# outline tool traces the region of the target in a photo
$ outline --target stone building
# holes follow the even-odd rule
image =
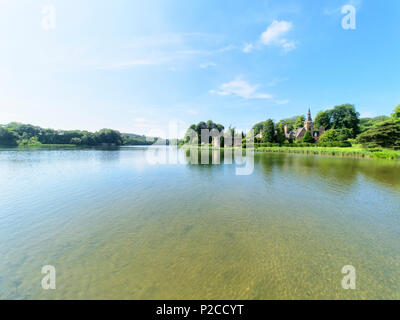
[[[311,112],[309,108],[306,120],[303,127],[293,131],[288,131],[288,127],[286,124],[284,128],[285,132],[285,137],[288,139],[302,140],[304,137],[307,131],[309,131],[312,135],[313,139],[317,142],[318,142],[320,137],[322,136],[326,129],[322,126],[319,127],[319,130],[314,130],[314,124],[311,116]]]
[[[322,136],[325,131],[325,129],[323,126],[319,127],[319,130],[314,130],[314,124],[311,116],[311,112],[309,108],[307,115],[307,119],[304,123],[304,127],[297,129],[293,131],[288,131],[288,127],[286,124],[284,127],[285,135],[286,139],[302,140],[304,137],[307,131],[310,131],[314,140],[318,142],[320,137]],[[263,135],[263,133],[261,129],[259,133],[255,136],[257,137],[255,138],[262,139]]]

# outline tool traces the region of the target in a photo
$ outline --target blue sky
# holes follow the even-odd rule
[[[16,121],[61,129],[85,129],[94,131],[106,127],[133,133],[168,136],[166,132],[168,121],[179,120],[181,126],[211,119],[216,122],[246,130],[257,122],[270,118],[277,120],[304,113],[310,108],[314,116],[319,110],[343,103],[353,103],[362,116],[373,116],[390,113],[400,102],[400,19],[400,0],[352,0],[254,1],[199,1],[66,0],[29,1],[0,0],[0,123]],[[356,30],[343,30],[341,7],[349,3],[356,8]],[[41,12],[47,4],[55,8],[55,26],[49,29],[42,20],[49,17],[49,11]]]

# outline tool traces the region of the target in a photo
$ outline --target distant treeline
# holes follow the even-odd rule
[[[61,130],[47,129],[36,126],[14,122],[4,125],[0,125],[0,145],[7,146],[35,146],[43,144],[46,145],[54,144],[64,145],[68,144],[82,146],[90,146],[109,145],[113,146],[126,145],[149,145],[155,143],[150,141],[144,136],[132,134],[122,134],[118,131],[110,129],[103,129],[93,133],[88,131],[74,130]]]

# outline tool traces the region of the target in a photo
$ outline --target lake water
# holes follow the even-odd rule
[[[151,164],[146,158],[147,147],[132,147],[117,149],[1,149],[0,155],[0,299],[310,299],[314,298],[351,299],[400,299],[400,162],[359,159],[264,153],[254,155],[254,172],[250,175],[235,175],[235,165]],[[43,290],[41,269],[45,264],[56,267],[56,290]],[[346,264],[356,268],[356,290],[343,290],[341,283],[344,275],[340,272]],[[184,151],[179,151],[179,159],[184,159]]]

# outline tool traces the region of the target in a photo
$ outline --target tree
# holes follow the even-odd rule
[[[77,137],[71,139],[71,144],[78,145],[82,145],[82,142],[81,138],[75,138]]]
[[[123,142],[120,132],[115,130],[109,129],[103,129],[95,133],[96,142],[99,144],[103,144],[104,143],[108,144],[121,145]]]
[[[391,115],[392,118],[396,119],[400,119],[400,105],[398,105],[394,110],[392,114]]]
[[[272,119],[268,119],[265,123],[265,124],[263,128],[263,136],[262,141],[265,142],[269,142],[271,143],[275,141],[275,128],[274,123]]]
[[[359,113],[355,109],[354,105],[346,104],[342,104],[344,105],[335,106],[333,110],[330,111],[331,121],[331,128],[335,129],[339,129],[346,128],[352,130],[352,138],[354,138],[358,135],[360,131],[359,124],[360,120],[359,119]]]
[[[304,127],[305,120],[305,116],[304,115],[300,115],[302,116],[299,116],[296,120],[294,124],[294,128],[295,130],[300,128]]]
[[[283,124],[288,126],[288,131],[293,131],[295,127],[295,123],[299,116],[293,116],[295,117],[287,118],[280,120],[280,123],[284,123]],[[304,120],[302,123],[302,127],[304,124]]]
[[[0,126],[0,145],[9,146],[16,146],[18,137],[16,133],[9,129],[2,126]]]
[[[382,115],[384,116],[379,116],[372,118],[360,118],[360,132],[362,133],[376,124],[380,122],[387,121],[389,118],[390,117]]]
[[[326,129],[324,130],[329,130],[331,126],[331,111],[329,110],[325,111],[320,111],[316,116],[314,120],[314,127],[317,129],[321,127],[322,126]]]
[[[197,135],[198,140],[194,137],[191,138],[195,139],[191,141],[195,144],[196,142],[201,143],[201,132],[203,129],[207,129],[211,131],[213,129],[215,129],[222,133],[224,129],[224,126],[220,124],[216,123],[215,124],[212,120],[208,120],[207,122],[202,121],[197,124],[192,124],[188,129],[185,134],[184,143],[188,143],[190,141],[191,135],[192,133],[193,135],[193,130]],[[210,144],[212,139],[210,136],[209,138],[209,142]]]
[[[311,131],[306,131],[306,132],[304,136],[302,141],[305,143],[313,143],[314,141],[314,140],[311,133],[309,132]]]
[[[265,121],[261,121],[263,122],[260,122],[254,125],[252,129],[254,130],[254,134],[256,135],[260,133],[262,131],[265,124]]]
[[[345,128],[341,129],[330,129],[328,130],[321,136],[319,141],[323,143],[330,142],[346,141],[347,140],[352,137],[352,130]]]
[[[276,138],[277,142],[281,145],[285,142],[286,139],[284,131],[284,125],[283,123],[279,123],[277,131],[277,134]]]
[[[393,119],[378,123],[357,137],[357,141],[365,147],[385,147],[389,148],[396,147],[400,147],[400,120],[391,118]]]

